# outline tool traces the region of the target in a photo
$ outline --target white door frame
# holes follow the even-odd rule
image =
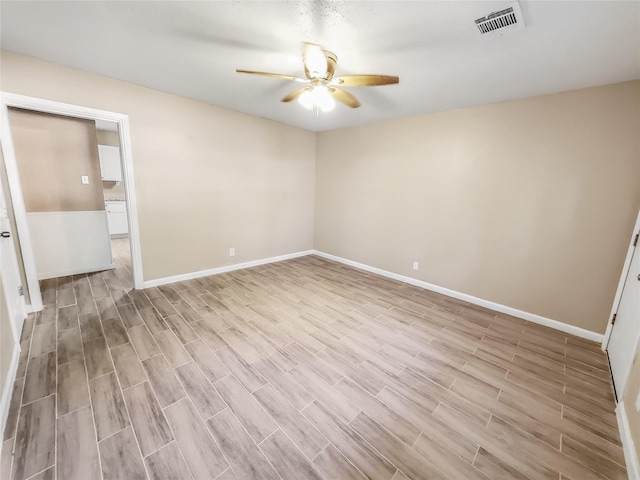
[[[3,367],[7,369],[4,384],[0,384],[0,432],[4,432],[9,412],[10,401],[18,366],[21,348],[20,343],[20,338],[26,314],[25,302],[24,297],[18,293],[18,288],[21,282],[15,250],[14,238],[15,232],[12,231],[6,207],[7,196],[4,192],[2,182],[0,182],[0,226],[7,229],[12,236],[8,238],[0,239],[0,242],[5,242],[9,246],[6,250],[0,247],[0,276],[3,284],[2,288],[6,302],[13,341],[10,359]],[[8,336],[8,331],[2,334]],[[5,312],[0,311],[0,316]]]
[[[636,234],[640,231],[640,210],[639,212],[632,233],[623,267],[614,299],[608,321],[607,327],[603,339],[601,347],[602,351],[606,351],[609,342],[612,329],[612,321],[613,315],[617,312],[630,266],[635,248],[640,248],[640,239],[638,247],[634,247],[634,242]]]
[[[17,160],[11,132],[8,108],[13,107],[35,111],[92,120],[103,120],[117,123],[123,167],[123,176],[129,227],[129,234],[134,288],[139,289],[143,287],[143,273],[138,222],[129,122],[128,115],[117,113],[0,91],[0,136],[9,185],[23,258],[26,279],[31,301],[29,311],[38,311],[43,308],[31,239],[27,222],[26,210],[18,168]]]
[[[0,271],[0,278],[2,278],[3,289],[9,312],[11,329],[15,344],[19,344],[24,320],[27,316],[24,296],[17,293],[21,282],[19,275],[17,259],[15,254],[14,241],[13,235],[16,234],[9,229],[12,236],[4,240],[11,242],[12,258],[0,258],[0,265],[7,265],[7,262],[11,262],[14,267],[4,271],[5,275]],[[0,217],[7,215],[6,202],[6,196],[4,192],[2,183],[0,181]],[[13,270],[17,278],[7,278],[9,270]],[[16,324],[15,313],[21,317],[20,325]],[[18,308],[17,313],[12,309]],[[8,225],[8,217],[5,217]],[[0,218],[0,227],[2,222]]]

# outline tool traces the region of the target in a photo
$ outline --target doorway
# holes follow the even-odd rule
[[[25,276],[30,300],[29,311],[40,311],[43,305],[34,254],[34,239],[28,222],[22,183],[19,174],[15,148],[12,135],[9,108],[17,108],[30,111],[101,122],[108,122],[115,127],[121,161],[123,195],[126,200],[124,206],[128,231],[128,244],[130,255],[130,283],[132,288],[142,288],[143,279],[135,192],[134,185],[129,124],[127,115],[105,111],[2,92],[0,105],[2,145],[8,180],[23,259]]]
[[[623,271],[623,278],[620,283],[619,292],[616,296],[614,315],[615,322],[611,322],[605,336],[605,341],[604,345],[608,355],[612,378],[617,399],[622,400],[640,340],[640,247],[640,213],[634,229],[634,233]]]
[[[102,180],[102,188],[110,241],[110,249],[116,278],[127,291],[133,288],[131,261],[131,252],[129,236],[129,225],[127,211],[127,200],[124,185],[118,126],[115,122],[95,121],[98,146],[99,158]]]

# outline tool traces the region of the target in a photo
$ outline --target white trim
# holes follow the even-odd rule
[[[383,276],[397,280],[478,305],[503,313],[520,318],[596,342],[602,341],[604,335],[551,319],[462,293],[409,277],[401,275],[330,254],[316,250],[308,250],[290,254],[220,267],[146,281],[143,285],[143,289],[227,272],[304,256],[312,254]]]
[[[636,339],[635,345],[636,345],[634,353],[631,356],[631,364],[628,370],[623,383],[621,387],[621,391],[619,395],[619,400],[623,398],[625,394],[629,384],[634,365],[634,359],[638,359],[640,354],[640,332],[638,332],[638,336]],[[615,387],[615,380],[614,382],[614,389]],[[607,358],[608,360],[608,353]]]
[[[311,250],[307,250],[289,254],[257,260],[230,265],[194,272],[176,275],[168,277],[164,277],[143,282],[143,288],[149,288],[172,283],[223,273],[241,269],[292,259],[313,254],[315,251]]]
[[[627,473],[629,480],[640,480],[640,460],[637,455],[626,413],[624,402],[621,401],[617,406],[616,411],[616,416],[624,454],[625,461],[627,469]]]
[[[26,215],[26,209],[20,181],[15,150],[9,122],[8,108],[9,104],[5,104],[5,93],[0,91],[0,141],[2,148],[13,209],[22,256],[23,265],[32,308],[36,311],[43,309],[41,294],[36,271],[35,260]]]
[[[117,123],[118,127],[124,178],[127,210],[129,225],[133,278],[134,288],[142,288],[144,282],[137,211],[137,205],[133,167],[129,120],[127,115],[118,113],[15,94],[2,91],[0,95],[0,132],[10,189],[23,256],[24,267],[33,311],[38,311],[43,308],[34,259],[32,245],[26,218],[26,212],[9,121],[8,108],[13,107],[54,114],[94,120],[104,120]]]
[[[8,303],[11,297],[6,293],[9,289],[9,283],[6,278],[0,277],[0,280],[2,280],[2,291],[0,291],[0,295],[4,296],[3,302],[6,302],[8,313],[12,337],[15,345],[20,343],[21,330],[24,323],[24,319],[26,318],[26,305],[24,301],[24,295],[22,298],[22,303],[24,306],[24,311],[19,314],[25,313],[20,324],[20,332],[17,324],[16,323],[18,312],[13,313]],[[4,313],[0,311],[0,314]],[[4,263],[5,259],[2,260]],[[1,271],[0,275],[2,275]]]
[[[556,329],[579,337],[598,342],[602,341],[603,335],[601,334],[532,313],[520,310],[442,287],[426,282],[384,270],[340,257],[323,252],[314,250],[313,253],[319,256],[383,276],[397,280],[451,297],[491,309],[503,313],[530,321],[534,323]]]
[[[635,248],[633,244],[635,237],[640,231],[640,211],[639,211],[630,240],[627,252],[616,292],[609,317],[607,327],[602,342],[602,350],[606,351],[613,326],[611,322],[613,315],[617,312],[630,266]]]
[[[7,420],[13,387],[16,378],[18,367],[20,351],[21,351],[20,342],[18,341],[14,346],[11,362],[7,374],[0,401],[0,431],[3,439]],[[0,451],[1,449],[1,444],[4,442],[0,442]]]
[[[123,115],[118,127],[119,135],[119,139],[121,151],[126,203],[127,215],[129,226],[129,239],[131,251],[130,253],[131,257],[134,287],[137,289],[143,288],[144,281],[139,227],[137,211],[137,201],[135,187],[133,163],[133,157],[131,145],[130,128],[128,116]]]

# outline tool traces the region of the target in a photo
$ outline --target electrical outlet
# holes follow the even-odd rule
[[[87,176],[81,176],[81,184],[88,185],[89,183],[89,177]]]
[[[230,248],[229,251],[229,256],[231,257],[235,256],[235,248]]]
[[[413,262],[413,270],[418,270],[419,268],[419,263],[417,262]]]

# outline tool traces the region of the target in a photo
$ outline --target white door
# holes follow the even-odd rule
[[[26,309],[23,295],[15,248],[8,216],[5,199],[1,183],[0,184],[0,273],[2,277],[2,283],[9,313],[12,320],[12,324],[15,342],[19,342],[19,338],[21,333],[24,320],[26,316]]]
[[[631,368],[634,354],[640,338],[640,253],[636,247],[633,254],[616,315],[616,320],[613,326],[607,348],[614,384],[618,398],[621,399]]]

